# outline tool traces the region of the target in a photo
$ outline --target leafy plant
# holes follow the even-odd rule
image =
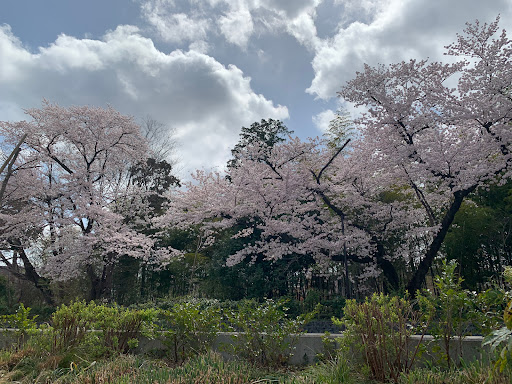
[[[348,360],[341,356],[335,359],[323,362],[307,368],[303,374],[304,377],[314,383],[331,384],[343,384],[356,383],[355,378]]]
[[[3,325],[5,327],[14,329],[14,333],[16,337],[16,347],[21,348],[26,341],[29,336],[37,329],[37,325],[36,321],[37,315],[31,317],[29,316],[31,309],[30,307],[25,307],[23,303],[20,303],[18,308],[14,314],[0,316],[0,321]]]
[[[97,305],[93,302],[87,303],[83,301],[79,301],[66,305],[61,305],[51,317],[51,325],[41,328],[41,334],[32,344],[52,354],[67,355],[78,350],[89,356],[97,357],[128,352],[138,346],[138,340],[140,336],[152,337],[155,326],[155,320],[159,311],[154,309],[132,310],[116,306]]]
[[[392,381],[397,382],[401,372],[407,372],[411,369],[416,357],[421,351],[421,345],[430,317],[421,315],[413,309],[411,302],[405,298],[392,297],[382,294],[374,294],[362,303],[358,303],[354,300],[347,300],[343,319],[332,319],[335,324],[346,326],[346,330],[341,341],[345,355],[358,350],[362,352],[365,363],[369,369],[371,378],[380,382]],[[422,336],[416,345],[410,346],[411,340],[410,336],[419,329]]]
[[[67,305],[61,305],[54,313],[51,318],[51,326],[48,330],[48,335],[50,339],[50,343],[49,347],[51,352],[65,351],[73,348],[84,342],[88,333],[93,327],[96,315],[96,305],[93,301],[86,305],[85,301],[77,301]]]
[[[480,312],[480,316],[477,317],[478,330],[482,332],[484,335],[488,334],[493,330],[499,327],[503,321],[503,312],[507,303],[506,298],[506,291],[502,288],[496,287],[492,287],[482,292],[479,292],[476,296],[476,304]]]
[[[94,328],[102,330],[101,335],[101,340],[106,351],[110,353],[126,353],[137,347],[140,336],[152,338],[155,328],[155,321],[159,311],[155,309],[133,310],[127,309],[116,305],[114,306],[98,306],[95,308],[94,321]]]
[[[339,343],[337,339],[332,337],[329,332],[324,332],[324,334],[322,337],[322,352],[316,354],[315,359],[320,362],[332,361],[338,358],[339,353]]]
[[[447,370],[436,367],[415,369],[407,373],[403,373],[400,377],[399,384],[478,384],[482,383],[489,384],[510,384],[512,377],[508,374],[497,374],[492,365],[476,361],[468,365],[465,365],[457,369]]]
[[[495,365],[502,371],[507,367],[512,368],[512,300],[510,300],[505,309],[503,315],[504,326],[499,329],[494,331],[485,338],[482,345],[489,345],[492,351],[499,351],[498,357]],[[508,283],[512,283],[512,267],[506,267],[504,274],[505,279]]]
[[[475,324],[480,324],[485,320],[486,316],[477,308],[476,295],[462,288],[463,279],[456,275],[457,262],[453,260],[447,263],[444,259],[440,275],[435,277],[434,282],[436,288],[435,292],[426,291],[418,292],[417,297],[418,303],[423,312],[428,313],[432,312],[433,318],[429,331],[434,337],[436,343],[440,340],[442,344],[442,348],[432,349],[439,352],[449,368],[452,366],[452,350],[451,343],[454,337],[457,336],[459,354],[460,352],[459,361],[462,353],[462,342],[464,337],[470,334],[472,329],[475,329]]]
[[[213,305],[204,306],[199,302],[188,301],[174,304],[170,310],[162,311],[162,315],[169,329],[165,331],[165,343],[169,349],[170,356],[173,361],[177,363],[181,363],[195,355],[206,353],[211,346],[222,327],[222,320],[220,307]]]
[[[228,346],[229,352],[246,360],[255,365],[270,366],[274,367],[286,364],[300,335],[303,331],[303,326],[312,319],[319,310],[319,306],[309,313],[293,319],[288,317],[285,306],[286,300],[273,301],[267,300],[260,304],[253,300],[244,300],[239,303],[237,309],[230,312],[228,320],[232,328],[235,332],[232,337],[233,342]]]

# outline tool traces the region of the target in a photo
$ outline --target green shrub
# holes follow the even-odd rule
[[[483,324],[488,321],[487,317],[478,307],[478,300],[476,294],[466,290],[462,289],[462,285],[463,279],[456,276],[457,263],[453,260],[448,263],[443,259],[441,274],[435,277],[434,282],[436,288],[436,292],[424,291],[417,294],[418,303],[423,312],[431,312],[433,317],[429,331],[434,337],[435,344],[433,351],[439,353],[441,357],[441,361],[445,361],[449,369],[452,365],[451,341],[456,335],[459,344],[458,349],[462,355],[462,342],[464,337],[474,332],[480,333]],[[442,347],[438,348],[437,341],[442,341]],[[460,361],[461,355],[458,360]]]
[[[355,379],[355,375],[350,366],[350,362],[341,356],[338,358],[320,363],[316,365],[306,368],[302,375],[304,378],[313,383],[332,384],[343,384],[356,383]]]
[[[25,307],[21,302],[18,308],[14,314],[0,316],[0,322],[3,327],[15,329],[14,333],[16,337],[16,348],[21,348],[27,340],[27,338],[33,334],[37,331],[37,325],[36,321],[37,315],[31,317],[29,316],[31,309],[30,307]]]
[[[105,306],[101,305],[95,307],[93,328],[101,330],[100,337],[103,345],[107,353],[127,353],[138,346],[138,339],[142,336],[153,338],[155,329],[155,321],[159,313],[157,309],[131,310],[116,305],[112,306]]]
[[[328,299],[322,296],[322,292],[316,289],[310,289],[307,294],[304,300],[300,301],[293,297],[289,296],[285,296],[284,298],[288,299],[287,306],[289,309],[288,314],[291,316],[297,316],[311,312],[320,304],[321,306],[315,319],[329,320],[333,317],[341,317],[343,314],[343,310],[346,298],[338,295]]]
[[[422,316],[414,310],[410,301],[404,298],[392,297],[381,294],[374,294],[362,303],[358,303],[354,300],[347,300],[344,311],[345,315],[342,320],[334,319],[335,324],[346,327],[343,338],[340,340],[344,355],[349,356],[356,352],[360,352],[367,367],[371,378],[380,382],[392,381],[397,382],[401,372],[407,372],[411,369],[416,357],[421,351],[421,344],[429,318]],[[420,340],[416,342],[411,341],[410,336],[418,331],[422,336]],[[410,348],[410,343],[414,343]]]
[[[153,309],[139,310],[131,310],[116,306],[97,305],[93,302],[87,303],[79,301],[66,305],[62,305],[52,314],[50,326],[41,325],[41,334],[33,341],[33,345],[52,354],[65,354],[79,350],[89,356],[97,357],[128,352],[137,347],[139,336],[153,337],[154,324],[158,311]]]
[[[203,305],[197,302],[186,302],[176,303],[168,310],[162,311],[162,315],[168,328],[165,332],[165,343],[168,348],[171,359],[176,363],[181,363],[193,356],[207,352],[213,343],[216,337],[222,328],[222,320],[220,307],[215,305]]]
[[[492,352],[497,351],[498,355],[496,361],[496,365],[502,373],[507,367],[512,371],[512,298],[508,303],[503,313],[503,318],[504,326],[499,329],[494,331],[485,338],[482,345],[489,345]],[[512,284],[512,267],[506,267],[504,274],[505,279],[507,282]],[[510,294],[512,294],[511,290]]]
[[[245,300],[238,303],[237,309],[230,312],[227,319],[233,330],[237,331],[232,337],[233,341],[228,347],[228,351],[234,355],[245,359],[251,363],[256,365],[277,367],[286,364],[300,335],[303,331],[303,327],[319,311],[318,307],[312,312],[293,319],[288,317],[285,305],[287,300],[280,300],[276,302],[272,300],[267,300],[260,304],[252,300]]]
[[[96,305],[93,301],[87,304],[83,301],[78,301],[67,305],[61,305],[53,314],[51,318],[51,326],[47,331],[50,341],[49,349],[51,353],[57,353],[71,349],[83,343],[87,337],[91,335],[89,331],[92,330],[96,315]]]
[[[448,370],[437,367],[428,368],[421,368],[413,370],[408,373],[403,373],[400,377],[399,384],[488,384],[510,384],[512,379],[511,375],[507,373],[497,373],[491,365],[476,361],[471,364],[463,366],[457,369]]]
[[[315,360],[318,362],[324,362],[331,361],[335,360],[339,358],[339,341],[337,338],[333,338],[329,332],[324,332],[324,335],[322,337],[322,352],[315,355]]]

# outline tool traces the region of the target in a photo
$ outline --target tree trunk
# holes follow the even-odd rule
[[[87,273],[91,285],[89,293],[89,300],[96,300],[105,299],[109,301],[112,299],[111,294],[113,271],[113,264],[107,264],[103,266],[101,278],[96,274],[93,266],[87,266]]]
[[[96,274],[94,270],[94,266],[88,265],[86,269],[87,275],[89,277],[90,285],[89,296],[88,300],[93,301],[98,299],[100,295],[99,293],[100,279]]]
[[[50,281],[47,279],[39,275],[27,256],[23,248],[19,239],[11,240],[11,247],[12,251],[18,255],[22,261],[24,266],[24,278],[29,281],[33,283],[36,288],[40,291],[46,303],[51,306],[56,306],[53,293],[50,288]],[[11,271],[16,275],[16,270]]]
[[[104,299],[108,301],[112,301],[112,292],[113,276],[114,264],[109,263],[104,266],[102,274],[101,284],[100,291],[100,298]]]
[[[467,196],[476,189],[476,185],[467,189],[454,192],[454,199],[448,210],[443,218],[440,228],[433,239],[426,253],[409,282],[407,286],[407,290],[411,297],[415,297],[417,292],[421,287],[425,279],[427,273],[432,264],[434,259],[441,247],[443,242],[454,219],[456,214],[459,210],[464,199]]]
[[[384,258],[385,254],[385,250],[383,245],[377,238],[373,237],[372,240],[377,246],[377,250],[376,254],[377,264],[381,269],[385,278],[384,285],[384,293],[398,292],[399,287],[399,277],[397,272],[393,264],[388,260]]]

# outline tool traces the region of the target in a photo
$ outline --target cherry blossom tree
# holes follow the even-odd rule
[[[124,220],[128,211],[139,220],[144,220],[147,207],[142,189],[135,183],[128,182],[130,166],[144,163],[150,153],[146,141],[141,135],[139,126],[129,117],[121,114],[112,108],[72,107],[66,108],[44,101],[42,108],[26,110],[31,121],[0,122],[0,133],[7,144],[15,144],[24,133],[26,138],[12,172],[0,213],[0,257],[8,271],[33,282],[42,292],[47,302],[52,303],[53,299],[48,285],[50,281],[68,280],[85,272],[91,283],[90,299],[108,296],[114,264],[121,254],[161,263],[165,255],[153,252],[153,239],[132,229]]]
[[[249,224],[234,236],[241,237],[251,235],[256,240],[231,256],[227,263],[232,265],[262,253],[270,260],[293,254],[313,255],[319,264],[342,259],[367,265],[361,276],[372,277],[382,273],[390,288],[398,290],[400,279],[405,280],[407,289],[413,296],[420,287],[464,199],[478,188],[510,178],[510,156],[512,105],[510,90],[512,82],[512,43],[503,31],[498,34],[498,19],[490,24],[470,23],[457,41],[447,47],[447,54],[454,58],[450,64],[414,60],[375,68],[368,66],[343,88],[340,94],[345,100],[368,109],[355,123],[358,134],[347,152],[345,146],[328,146],[317,140],[306,142],[294,139],[276,145],[270,150],[255,143],[246,147],[247,155],[227,171],[227,176],[197,172],[195,179],[173,204],[170,222],[201,226],[213,241],[216,231],[231,227],[242,220]],[[397,270],[398,263],[403,265],[401,278]]]
[[[424,211],[429,230],[426,234],[428,238],[424,251],[414,260],[414,271],[406,287],[412,295],[419,289],[464,199],[476,189],[494,181],[504,180],[510,176],[510,157],[512,106],[510,90],[512,83],[512,43],[504,31],[498,32],[499,18],[490,24],[468,24],[463,34],[457,36],[457,42],[447,46],[447,55],[453,56],[455,62],[448,64],[416,60],[372,68],[368,66],[343,88],[339,96],[369,110],[356,122],[362,134],[366,158],[378,158],[381,168],[396,185],[409,186]]]
[[[167,216],[162,219],[173,225],[201,227],[205,238],[209,237],[208,245],[216,239],[216,235],[227,229],[237,227],[242,228],[232,237],[249,239],[246,246],[230,256],[226,265],[234,265],[244,261],[255,262],[262,254],[266,260],[273,261],[298,255],[313,257],[320,269],[328,270],[332,262],[344,262],[346,284],[349,280],[347,262],[366,265],[366,277],[376,276],[375,265],[381,270],[394,287],[398,287],[398,277],[391,262],[387,260],[384,241],[400,224],[399,218],[410,214],[410,210],[402,209],[400,201],[378,202],[383,188],[365,196],[366,202],[362,203],[362,181],[354,184],[343,181],[343,177],[350,181],[355,168],[351,163],[351,158],[340,155],[349,142],[337,149],[325,146],[323,141],[317,140],[302,142],[297,138],[275,145],[271,150],[263,148],[265,156],[258,152],[263,149],[258,145],[246,146],[247,155],[236,167],[228,170],[228,177],[215,173],[196,172],[195,179],[175,198]],[[354,219],[357,210],[350,208],[358,195],[358,209],[365,211]],[[386,205],[390,208],[380,212],[374,207]],[[390,215],[394,220],[391,226],[388,219]],[[348,296],[350,291],[346,285],[345,291]],[[393,206],[398,212],[392,214]]]

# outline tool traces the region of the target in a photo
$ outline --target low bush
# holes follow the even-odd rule
[[[152,384],[156,383],[179,384],[193,384],[198,383],[219,384],[278,383],[285,384],[313,384],[315,381],[305,380],[290,373],[276,372],[270,372],[255,367],[243,361],[224,361],[219,354],[210,353],[200,356],[196,356],[179,366],[170,366],[161,360],[153,360],[138,356],[128,355],[121,355],[114,358],[105,359],[89,362],[77,366],[72,364],[64,368],[41,368],[39,361],[33,357],[27,356],[23,363],[6,373],[0,378],[0,382],[16,382],[20,384],[81,384],[85,383],[96,384],[110,383],[115,384]]]
[[[46,329],[43,336],[47,335],[49,342],[48,349],[50,353],[57,353],[66,351],[83,344],[86,340],[92,336],[97,336],[89,333],[93,328],[96,316],[96,304],[92,302],[88,304],[83,301],[79,301],[66,305],[61,305],[53,314],[50,321],[52,325]]]
[[[365,365],[369,370],[369,374],[372,379],[381,382],[393,381],[397,382],[401,372],[409,372],[418,354],[422,352],[421,343],[430,317],[422,316],[419,312],[415,311],[411,302],[405,298],[392,297],[381,294],[374,294],[362,303],[358,303],[354,300],[347,300],[343,319],[332,319],[335,323],[347,327],[340,342],[344,356],[351,356],[355,353],[361,354]],[[416,333],[423,335],[419,341],[411,341],[410,336]],[[352,357],[352,363],[358,363]]]
[[[359,383],[358,378],[351,366],[350,362],[346,359],[340,356],[331,360],[324,361],[305,369],[301,376],[306,380],[314,383],[331,384],[354,384]]]
[[[503,318],[504,326],[490,333],[484,340],[483,345],[489,345],[492,352],[497,352],[496,363],[496,367],[502,372],[506,370],[512,373],[512,297],[512,290],[509,293],[509,300],[503,312]],[[505,280],[510,284],[512,284],[512,267],[506,267],[504,274]]]
[[[512,381],[512,377],[510,374],[497,372],[492,365],[484,364],[475,361],[473,364],[462,366],[457,369],[452,369],[448,370],[439,368],[419,368],[406,373],[401,374],[398,383],[401,384],[482,384],[510,384]]]
[[[161,312],[165,324],[164,329],[165,340],[164,342],[168,348],[168,356],[176,363],[182,363],[192,356],[206,353],[212,345],[219,332],[223,329],[223,325],[220,306],[216,305],[205,305],[199,302],[183,302],[176,303],[169,309]]]
[[[317,316],[314,318],[321,320],[330,320],[334,317],[340,318],[343,314],[343,307],[344,309],[346,299],[340,295],[327,298],[319,291],[315,289],[312,289],[308,291],[304,300],[300,301],[293,297],[289,296],[283,297],[288,300],[287,305],[289,308],[288,314],[291,316],[299,316],[302,314],[306,314],[314,310],[320,303],[320,307]]]
[[[452,359],[454,354],[452,350],[452,342],[455,336],[458,343],[459,356],[457,358],[456,363],[460,362],[462,355],[462,342],[465,337],[475,333],[480,334],[488,321],[488,313],[484,313],[479,307],[478,295],[462,288],[463,279],[456,275],[457,263],[453,260],[447,263],[444,259],[441,272],[434,280],[435,292],[425,290],[417,294],[418,303],[423,313],[431,313],[433,317],[429,329],[429,333],[434,336],[434,343],[433,352],[440,356],[438,363],[445,363],[448,368],[452,367],[453,363]],[[484,303],[486,297],[480,297],[480,304]],[[438,341],[441,341],[441,347],[439,347]]]
[[[1,327],[6,328],[10,328],[15,330],[14,332],[16,339],[14,347],[17,349],[21,349],[29,337],[37,331],[37,325],[36,320],[38,316],[30,316],[31,307],[25,307],[21,302],[18,308],[14,314],[4,315],[0,316],[0,321]]]
[[[158,311],[149,309],[145,310],[131,310],[116,306],[97,305],[93,302],[87,303],[80,301],[66,305],[62,305],[53,313],[49,325],[44,324],[39,327],[40,331],[29,343],[38,350],[53,355],[61,356],[64,361],[74,354],[78,354],[95,358],[103,356],[129,352],[137,347],[140,336],[152,337],[155,329],[154,324]]]
[[[313,318],[318,311],[318,306],[314,311],[296,318],[288,317],[285,306],[286,300],[273,301],[267,300],[261,303],[251,300],[245,300],[238,303],[237,309],[230,312],[227,317],[232,330],[237,332],[232,337],[233,342],[227,346],[228,352],[244,359],[255,365],[274,367],[282,366],[286,364],[303,329],[304,325]]]

